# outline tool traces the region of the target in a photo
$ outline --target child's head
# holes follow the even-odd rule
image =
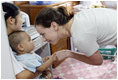
[[[34,49],[34,45],[33,42],[30,37],[26,32],[19,30],[20,31],[16,31],[10,34],[9,37],[9,42],[12,49],[19,54],[19,53],[23,53],[21,54],[30,52]]]

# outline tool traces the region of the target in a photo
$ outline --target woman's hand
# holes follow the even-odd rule
[[[58,59],[56,54],[54,54],[50,57],[54,63],[55,62],[58,60]]]
[[[58,59],[58,61],[61,61],[67,58],[71,55],[70,52],[71,54],[71,50],[61,50],[54,53],[54,55],[55,53]]]

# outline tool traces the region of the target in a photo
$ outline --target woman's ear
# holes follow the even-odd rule
[[[58,31],[59,27],[57,23],[55,22],[51,22],[51,28],[55,30],[56,31]]]
[[[14,24],[15,23],[15,19],[10,16],[8,19],[8,21],[10,24]]]
[[[17,48],[18,48],[19,51],[23,52],[24,50],[23,44],[18,44]]]

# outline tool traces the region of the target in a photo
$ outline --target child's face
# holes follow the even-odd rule
[[[31,52],[34,48],[34,44],[31,38],[27,33],[23,33],[22,35],[23,39],[21,43],[25,53],[27,53]]]

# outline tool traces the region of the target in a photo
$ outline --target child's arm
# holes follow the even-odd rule
[[[42,77],[46,78],[47,79],[52,79],[52,75],[50,69],[51,68],[48,68],[42,72]],[[51,58],[51,56],[47,56],[47,57],[42,58],[43,62],[44,63]]]
[[[57,57],[56,54],[53,54],[48,60],[39,67],[38,66],[37,71],[41,72],[47,69],[53,62],[57,61]]]

